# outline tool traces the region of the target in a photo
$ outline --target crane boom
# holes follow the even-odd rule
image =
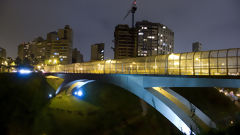
[[[129,10],[123,19],[124,20],[128,17],[131,12],[131,10]]]
[[[132,4],[132,7],[131,8],[127,13],[123,19],[124,20],[128,17],[131,12],[132,14],[132,26],[134,29],[134,15],[137,9],[136,2],[136,0],[134,0]]]

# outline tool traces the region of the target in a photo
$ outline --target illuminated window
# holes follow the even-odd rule
[[[147,38],[152,39],[156,38],[153,36],[148,36]]]
[[[143,35],[143,33],[141,32],[139,33],[137,34],[139,35]]]

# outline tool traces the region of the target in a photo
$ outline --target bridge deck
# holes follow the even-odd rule
[[[125,59],[118,59],[98,61],[91,62],[79,63],[64,65],[49,65],[44,67],[45,72],[56,72],[79,73],[85,73],[108,74],[146,74],[169,75],[195,75],[199,76],[201,75],[216,76],[220,75],[221,76],[240,76],[240,47],[235,49],[217,50],[185,53],[162,55],[146,57],[141,57]]]

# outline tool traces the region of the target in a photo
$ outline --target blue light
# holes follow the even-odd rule
[[[52,94],[49,94],[48,97],[51,98],[52,98]]]
[[[78,97],[82,97],[84,95],[82,90],[78,90],[73,93],[73,94]]]
[[[77,95],[80,96],[84,95],[83,94],[83,92],[82,91],[78,91]]]
[[[32,73],[32,71],[27,69],[20,69],[19,72],[21,74],[28,74]]]
[[[60,61],[63,61],[63,58],[61,58]]]

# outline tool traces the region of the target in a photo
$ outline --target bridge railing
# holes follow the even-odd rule
[[[90,62],[71,64],[67,65],[47,66],[44,68],[46,72],[58,72],[79,73],[83,73],[106,74],[150,74],[173,75],[240,75],[240,48],[236,48],[234,49],[216,50],[208,51],[194,52],[171,54],[146,57],[142,57],[123,59],[118,59]]]

